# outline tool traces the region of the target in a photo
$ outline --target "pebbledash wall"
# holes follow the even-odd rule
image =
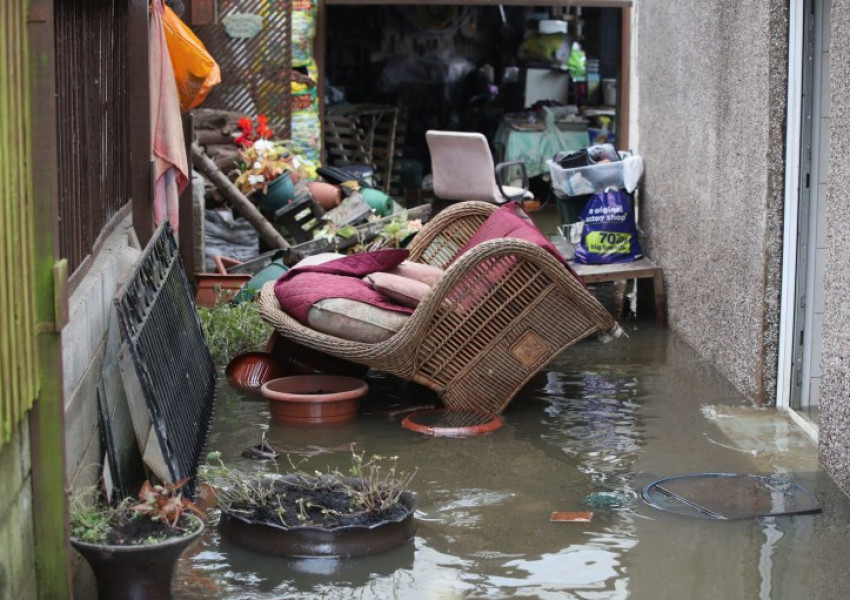
[[[661,0],[638,0],[637,67],[641,83],[638,101],[639,151],[646,161],[641,220],[650,240],[649,255],[663,266],[671,327],[756,404],[772,405],[776,399],[782,258],[789,19],[787,1],[688,0],[672,3]],[[832,476],[850,494],[850,296],[850,211],[845,210],[850,164],[844,157],[850,155],[850,6],[844,1],[834,0],[832,10],[831,73],[832,122],[828,195],[829,246],[826,266],[824,336],[819,460]]]
[[[819,456],[822,463],[844,489],[850,491],[850,212],[847,207],[848,201],[847,185],[850,180],[850,120],[850,4],[844,0],[832,0],[830,61],[831,115],[829,182],[827,193],[827,253],[825,275],[825,313],[824,317],[821,397],[820,401],[821,415],[819,442]]]

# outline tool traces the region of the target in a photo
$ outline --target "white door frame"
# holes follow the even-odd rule
[[[784,213],[782,284],[781,295],[776,406],[788,412],[792,419],[816,441],[818,436],[818,429],[815,424],[801,416],[791,408],[791,382],[794,341],[794,325],[796,302],[795,290],[796,284],[800,170],[801,154],[802,97],[802,70],[804,55],[803,41],[805,0],[790,0],[789,13],[787,112],[786,139]]]

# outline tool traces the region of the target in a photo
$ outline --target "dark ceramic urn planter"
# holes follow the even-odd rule
[[[80,552],[92,568],[97,584],[98,600],[108,600],[123,599],[127,600],[172,599],[171,582],[177,560],[184,551],[196,542],[204,530],[203,522],[198,521],[199,526],[196,531],[185,536],[172,538],[156,544],[119,546],[114,545],[94,544],[71,539],[72,546]]]
[[[240,515],[228,514],[226,510],[222,511],[219,527],[224,537],[234,544],[248,550],[264,554],[302,558],[327,558],[361,556],[381,553],[401,546],[413,538],[416,532],[415,513],[415,500],[411,492],[404,492],[398,500],[405,510],[403,515],[368,525],[350,525],[332,528],[309,526],[285,528],[277,524],[252,522]]]
[[[268,399],[272,420],[278,423],[296,425],[322,425],[348,423],[356,419],[359,411],[361,399],[368,391],[368,386],[364,381],[350,377],[318,374],[286,377],[271,380],[262,385],[261,394]]]

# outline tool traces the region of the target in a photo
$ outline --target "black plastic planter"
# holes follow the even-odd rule
[[[219,526],[224,537],[236,545],[255,552],[273,555],[305,558],[314,557],[345,557],[375,554],[399,547],[413,538],[416,530],[414,515],[415,501],[411,492],[404,492],[399,501],[407,509],[402,518],[384,521],[369,526],[357,525],[328,528],[310,526],[286,528],[268,523],[255,523],[222,510]]]
[[[71,543],[84,557],[92,568],[97,582],[98,596],[99,600],[124,599],[128,600],[171,599],[171,582],[176,562],[180,555],[197,540],[204,530],[203,522],[199,522],[199,528],[195,532],[179,538],[171,538],[156,544],[125,546],[94,544],[72,539]]]

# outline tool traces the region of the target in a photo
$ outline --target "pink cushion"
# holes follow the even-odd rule
[[[525,211],[515,203],[509,202],[495,212],[481,225],[467,242],[459,251],[454,260],[470,249],[485,241],[506,238],[515,238],[533,242],[547,251],[560,262],[581,282],[581,278],[573,271],[566,259],[532,222]]]
[[[395,334],[404,324],[410,316],[399,312],[380,308],[368,303],[342,298],[328,298],[317,302],[308,311],[308,326],[315,330],[343,339],[365,343],[375,343],[383,341]]]
[[[390,273],[378,272],[367,275],[363,278],[373,289],[392,301],[406,306],[415,308],[430,290],[430,286],[417,280]]]
[[[436,266],[420,263],[412,262],[406,260],[387,272],[389,273],[418,281],[426,284],[432,287],[443,276],[444,270]]]

